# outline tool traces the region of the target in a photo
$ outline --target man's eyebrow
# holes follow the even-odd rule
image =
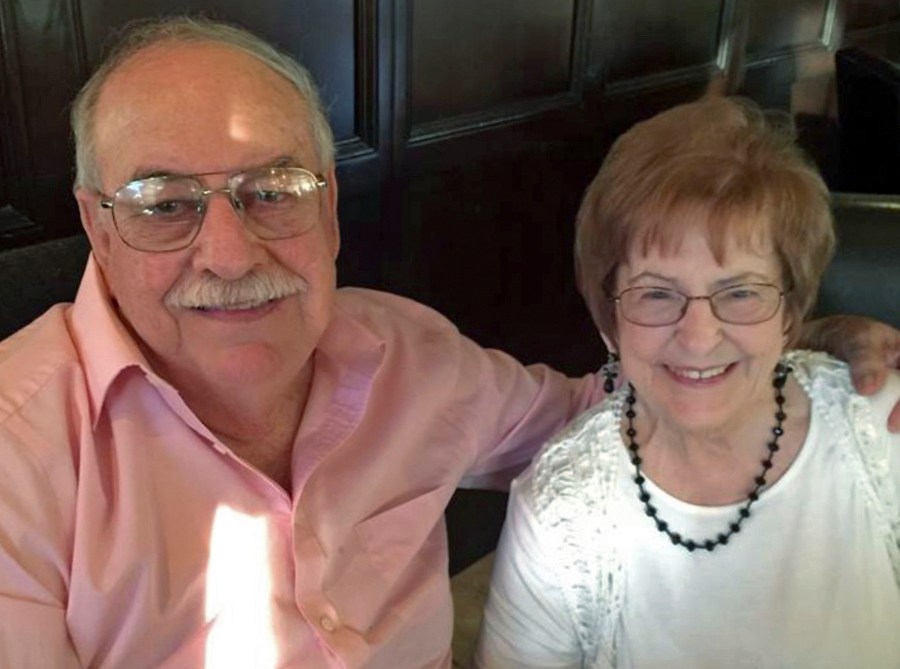
[[[135,170],[131,175],[129,181],[133,181],[143,179],[166,176],[186,176],[184,174],[161,168],[155,167],[148,167]]]
[[[273,160],[267,161],[244,168],[225,172],[203,172],[199,173],[191,172],[183,172],[160,167],[152,165],[136,169],[129,178],[129,182],[137,180],[158,177],[183,177],[202,176],[216,174],[232,174],[255,168],[266,167],[302,166],[302,161],[295,156],[284,154],[274,158]]]

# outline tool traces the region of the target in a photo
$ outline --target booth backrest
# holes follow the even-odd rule
[[[900,196],[837,193],[833,195],[833,208],[838,238],[837,252],[823,279],[819,293],[816,314],[823,315],[839,313],[868,315],[900,328]]]
[[[0,253],[0,340],[26,325],[56,303],[72,301],[77,291],[89,252],[87,237],[82,234],[10,250]]]

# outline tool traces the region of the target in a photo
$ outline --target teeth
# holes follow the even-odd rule
[[[239,303],[234,303],[226,305],[206,305],[195,307],[194,308],[200,311],[222,310],[223,311],[236,311],[249,310],[258,307],[273,300],[264,300],[262,301],[251,301]]]
[[[705,369],[669,368],[676,375],[696,380],[708,379],[723,374],[729,365],[725,365],[717,367]]]

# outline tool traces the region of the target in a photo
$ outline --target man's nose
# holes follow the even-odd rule
[[[254,267],[263,262],[265,253],[260,241],[247,227],[242,216],[234,207],[229,192],[224,190],[216,190],[207,194],[205,214],[200,231],[194,243],[196,248],[193,258],[195,269],[209,271],[226,280],[233,280],[243,276]]]

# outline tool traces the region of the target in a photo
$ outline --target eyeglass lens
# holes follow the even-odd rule
[[[673,289],[657,287],[639,287],[625,290],[618,296],[624,317],[635,324],[644,325],[666,325],[675,323],[682,318],[691,299],[708,299],[714,315],[721,321],[737,324],[752,324],[762,322],[774,316],[778,309],[782,294],[778,287],[770,284],[742,284],[717,291],[708,296],[691,298]]]
[[[217,191],[209,192],[195,177],[172,177],[164,176],[135,180],[117,191],[114,200],[113,215],[120,234],[126,243],[141,250],[172,250],[189,245],[197,234],[205,213],[208,198]],[[312,173],[300,168],[276,168],[260,168],[229,177],[228,189],[235,207],[250,230],[262,239],[283,239],[301,234],[314,225],[318,218],[319,198],[314,196],[321,183]]]

